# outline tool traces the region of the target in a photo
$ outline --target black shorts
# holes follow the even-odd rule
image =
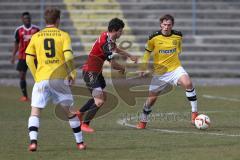
[[[26,63],[26,60],[19,59],[17,65],[16,70],[20,71],[27,72],[28,67]]]
[[[102,74],[103,73],[91,72],[83,71],[82,74],[83,74],[83,78],[86,84],[86,85],[91,92],[94,88],[98,88],[99,87],[103,89],[106,87],[106,83],[104,78]]]

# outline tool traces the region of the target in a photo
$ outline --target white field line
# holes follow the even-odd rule
[[[222,136],[229,137],[240,137],[240,134],[228,134],[220,133],[200,132],[201,131],[197,132],[191,131],[193,132],[185,131],[172,130],[166,129],[159,129],[149,128],[146,130],[160,131],[158,132],[168,133],[183,134],[189,134],[204,135]],[[120,119],[116,122],[119,124],[123,126],[126,126],[132,128],[136,128],[136,125],[131,124],[125,119]],[[137,117],[131,117],[132,120],[137,119]]]
[[[236,102],[240,102],[240,99],[234,98],[225,97],[219,96],[205,95],[205,94],[201,96],[208,99],[213,99],[224,100]]]

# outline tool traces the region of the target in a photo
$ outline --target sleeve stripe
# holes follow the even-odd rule
[[[153,52],[149,50],[145,48],[146,51],[151,52]]]
[[[14,33],[15,42],[18,43],[19,43],[19,29],[16,29]]]
[[[35,55],[27,53],[25,54],[31,56],[35,57]]]
[[[71,50],[64,50],[63,53],[65,52],[69,52],[68,51],[72,53],[74,52]]]

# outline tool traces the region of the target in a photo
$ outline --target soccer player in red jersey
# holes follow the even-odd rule
[[[117,18],[113,18],[109,23],[108,27],[108,31],[101,33],[100,37],[94,43],[87,60],[83,66],[83,78],[86,84],[92,95],[92,98],[88,100],[86,104],[82,106],[82,107],[79,111],[79,115],[80,121],[83,121],[82,125],[81,127],[82,131],[89,132],[94,132],[94,130],[89,127],[90,122],[93,118],[97,112],[99,108],[103,105],[106,99],[106,93],[103,91],[106,86],[105,80],[102,74],[103,65],[105,60],[109,61],[113,69],[119,70],[123,73],[125,72],[125,68],[121,65],[116,62],[113,58],[113,52],[115,52],[126,57],[128,57],[133,61],[137,62],[137,57],[131,55],[125,51],[116,46],[116,41],[122,34],[125,23],[122,20]],[[86,114],[83,120],[84,112]]]
[[[39,31],[39,27],[35,25],[31,24],[31,16],[29,12],[24,12],[21,17],[22,19],[23,25],[19,26],[15,31],[15,41],[12,54],[11,63],[14,64],[15,62],[16,53],[18,52],[18,61],[17,68],[16,68],[19,72],[20,83],[20,87],[23,95],[20,99],[20,101],[27,101],[29,100],[28,96],[27,91],[26,74],[28,67],[26,63],[26,56],[25,51],[28,45],[33,34],[34,34]]]

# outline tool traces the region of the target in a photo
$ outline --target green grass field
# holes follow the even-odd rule
[[[211,119],[211,128],[205,131],[197,130],[190,125],[189,117],[190,107],[183,91],[179,87],[172,92],[160,97],[157,103],[154,107],[153,115],[160,113],[168,117],[163,117],[153,116],[147,130],[138,130],[130,126],[136,124],[137,113],[141,111],[144,99],[138,99],[136,106],[129,106],[121,100],[116,108],[106,115],[93,120],[92,125],[97,131],[92,134],[84,134],[84,139],[88,146],[87,151],[80,151],[76,149],[72,133],[68,123],[57,118],[54,113],[54,106],[50,105],[42,112],[41,119],[38,151],[34,153],[27,152],[28,142],[28,138],[27,123],[30,111],[30,103],[23,103],[17,102],[21,92],[15,87],[9,87],[1,86],[0,99],[1,106],[0,109],[0,145],[0,160],[47,160],[45,159],[53,160],[113,160],[117,159],[122,160],[134,160],[132,159],[152,160],[240,160],[240,93],[239,86],[221,87],[197,87],[199,107],[200,112],[208,115]],[[128,118],[125,125],[121,125],[117,123],[118,119]],[[76,97],[76,105],[80,106],[84,100]],[[211,99],[203,97],[203,95],[216,96]],[[107,89],[114,94],[112,87]]]

